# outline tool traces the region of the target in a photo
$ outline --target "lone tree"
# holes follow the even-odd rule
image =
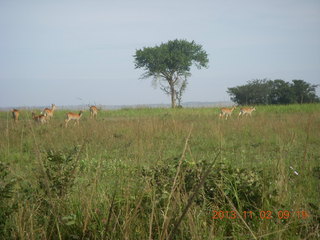
[[[169,41],[158,46],[152,47],[145,47],[142,49],[136,51],[134,58],[135,68],[141,68],[145,71],[140,78],[147,78],[152,77],[155,85],[159,83],[161,89],[167,94],[171,96],[171,104],[172,108],[176,108],[176,100],[181,101],[182,95],[187,85],[187,77],[191,76],[190,69],[193,64],[199,69],[202,67],[208,67],[208,62],[209,62],[207,53],[203,50],[201,45],[196,44],[194,41],[190,42],[176,39],[177,40]]]

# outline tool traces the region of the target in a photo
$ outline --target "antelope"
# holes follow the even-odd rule
[[[241,107],[240,112],[238,116],[238,117],[246,115],[247,116],[249,115],[251,117],[252,112],[256,110],[256,108],[254,107],[250,107],[246,108],[242,108]]]
[[[67,127],[68,122],[71,120],[75,120],[75,124],[73,125],[76,125],[78,123],[79,126],[79,121],[83,113],[83,111],[80,111],[79,114],[74,113],[70,112],[66,114],[67,118],[66,120],[65,118],[65,127]]]
[[[33,120],[37,123],[42,124],[46,123],[47,119],[47,116],[44,114],[37,115],[33,112],[32,111],[32,116]]]
[[[90,106],[90,117],[92,118],[96,118],[97,117],[98,109],[96,106]]]
[[[55,104],[52,104],[52,108],[51,109],[49,108],[45,108],[43,112],[43,115],[45,115],[48,121],[49,120],[53,117],[53,114],[56,108]]]
[[[232,113],[236,108],[236,106],[231,107],[233,108],[221,108],[220,111],[219,118],[221,118],[225,116],[226,121],[229,116],[230,118]]]
[[[14,122],[18,122],[19,114],[20,112],[18,111],[20,110],[14,109],[10,112],[12,112],[12,117],[14,121]]]

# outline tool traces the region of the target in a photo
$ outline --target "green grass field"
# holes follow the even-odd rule
[[[65,111],[57,110],[53,118],[48,124],[40,125],[31,120],[31,111],[21,111],[19,123],[14,123],[9,112],[0,112],[0,154],[1,158],[0,173],[0,239],[319,239],[320,219],[319,200],[320,164],[320,104],[273,106],[257,106],[251,117],[237,118],[240,109],[235,110],[232,117],[226,121],[218,118],[219,108],[161,109],[142,108],[104,111],[99,112],[97,120],[90,119],[88,110],[84,114],[78,127],[71,124],[64,129]]]

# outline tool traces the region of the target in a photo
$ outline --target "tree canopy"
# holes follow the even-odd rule
[[[136,50],[134,57],[135,68],[142,68],[144,71],[142,78],[153,78],[154,83],[159,83],[160,87],[166,94],[171,95],[171,104],[173,108],[176,107],[176,100],[181,101],[182,95],[187,85],[187,79],[191,74],[191,66],[195,65],[199,69],[203,67],[208,67],[208,62],[209,62],[207,53],[202,48],[202,46],[197,44],[193,41],[189,42],[186,40],[180,40],[176,39],[159,45],[154,47],[145,47],[142,49]]]
[[[254,79],[256,80],[248,81],[246,85],[229,88],[227,92],[230,96],[232,101],[241,105],[264,104],[277,104],[306,103],[319,102],[319,98],[316,94],[316,87],[319,85],[313,85],[302,80],[292,80],[292,83],[283,81],[282,79],[271,80],[263,79]]]

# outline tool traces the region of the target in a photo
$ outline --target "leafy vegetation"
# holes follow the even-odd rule
[[[279,79],[273,80],[259,79],[254,80],[250,81],[245,85],[239,86],[231,88],[228,88],[228,92],[231,97],[232,101],[241,105],[258,104],[287,104],[298,103],[300,104],[307,103],[320,102],[319,98],[316,94],[316,88],[319,85],[312,85],[302,80],[292,80],[292,83]]]
[[[320,138],[320,104],[258,106],[252,117],[237,119],[235,115],[226,121],[218,119],[219,108],[183,109],[155,109],[141,108],[99,112],[97,120],[90,119],[86,111],[78,126],[63,127],[64,111],[57,111],[50,123],[43,125],[35,124],[31,118],[31,111],[22,111],[19,123],[13,123],[8,112],[0,112],[0,131],[4,133],[0,138],[0,209],[0,239],[215,239],[318,239],[320,214],[318,186],[319,182]],[[291,216],[279,214],[290,210]],[[269,210],[272,214],[272,219],[265,216]]]
[[[181,99],[187,85],[187,77],[191,76],[190,70],[192,65],[196,65],[196,68],[207,67],[209,62],[207,54],[202,48],[202,46],[197,44],[193,41],[189,42],[185,40],[177,40],[169,41],[158,46],[152,47],[147,47],[137,50],[134,57],[135,67],[137,68],[141,68],[145,71],[142,78],[147,78],[152,77],[155,85],[159,82],[161,90],[171,96],[171,102],[172,108],[176,108],[176,100],[178,100],[178,106],[181,106]]]
[[[14,186],[16,182],[16,180],[11,176],[10,175],[8,168],[4,163],[0,162],[0,236],[1,236],[5,235],[6,231],[6,222],[8,218],[12,215],[16,207],[14,204],[9,201],[8,200],[13,197],[14,191]],[[7,231],[10,230],[9,228]]]

